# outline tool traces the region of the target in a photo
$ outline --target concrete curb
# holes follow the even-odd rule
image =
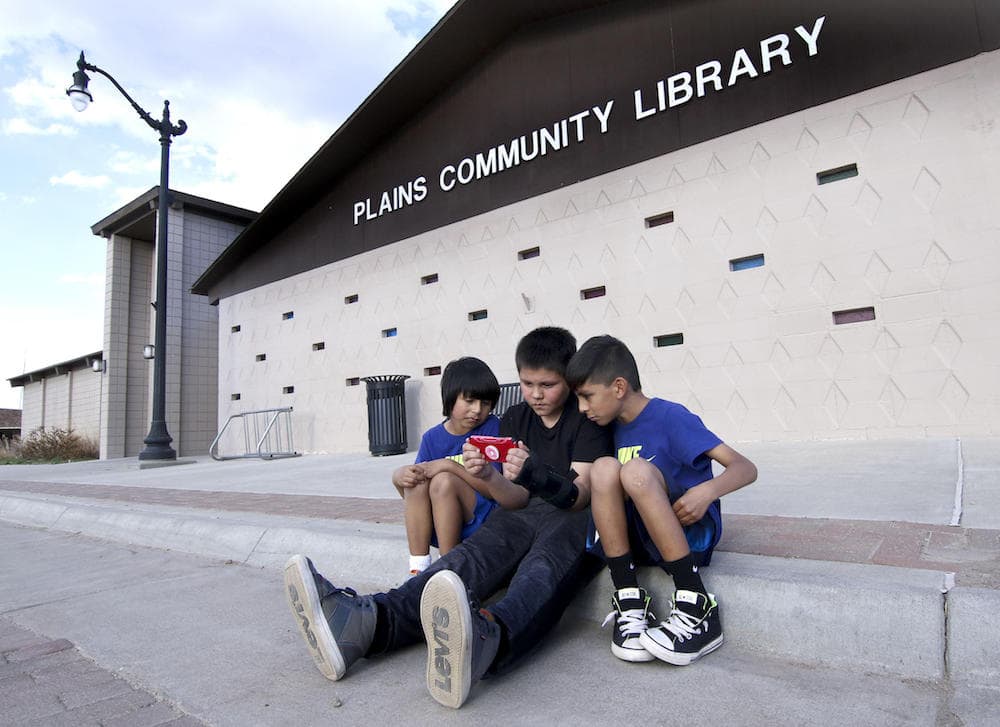
[[[707,585],[719,595],[727,642],[746,652],[800,662],[918,679],[941,680],[946,674],[946,647],[953,676],[959,669],[971,679],[995,678],[998,669],[990,658],[1000,646],[1000,636],[984,633],[1000,602],[1000,592],[960,588],[950,607],[946,640],[945,577],[939,572],[879,566],[757,556],[719,552],[705,575]],[[113,505],[69,498],[0,496],[0,519],[19,524],[232,561],[268,569],[278,569],[292,553],[306,552],[334,583],[350,585],[363,582],[390,589],[404,577],[405,537],[403,526],[170,508]],[[576,599],[570,611],[576,617],[599,622],[609,610],[611,585],[604,573]],[[659,569],[645,569],[641,578],[654,597],[654,611],[663,618],[673,584]]]

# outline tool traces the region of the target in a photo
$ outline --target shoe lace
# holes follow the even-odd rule
[[[673,634],[679,641],[683,641],[701,633],[704,622],[704,619],[685,612],[675,607],[671,611],[668,619],[661,624],[663,629]]]
[[[617,627],[622,636],[636,636],[646,631],[649,623],[645,609],[631,609],[620,612],[614,609],[607,615],[602,623],[602,628],[606,627],[617,616]]]

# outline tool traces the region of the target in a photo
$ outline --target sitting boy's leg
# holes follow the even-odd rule
[[[433,531],[432,511],[428,484],[423,484],[408,488],[399,488],[404,501],[404,515],[410,559],[410,568],[411,574],[425,570],[430,564],[430,547]]]
[[[650,624],[649,608],[650,599],[646,591],[639,587],[637,570],[630,548],[627,511],[621,477],[622,467],[616,458],[606,457],[596,461],[591,470],[592,510],[596,528],[613,583],[612,610],[605,619],[602,627],[613,623],[611,651],[617,658],[631,662],[646,662],[656,659],[640,644],[639,637]]]
[[[461,541],[462,525],[472,519],[476,503],[476,492],[458,476],[449,472],[441,472],[430,480],[429,493],[434,530],[437,537],[439,551],[443,556]]]
[[[495,658],[500,641],[500,626],[481,612],[475,599],[471,598],[461,578],[451,570],[439,570],[428,580],[421,597],[421,621],[427,646],[426,683],[431,696],[440,703],[451,708],[459,708],[468,698],[471,688],[485,673]]]
[[[625,555],[629,550],[629,542],[625,503],[625,491],[622,486],[621,475],[622,467],[616,458],[610,457],[602,457],[595,461],[590,469],[592,515],[605,556],[609,558]]]
[[[622,483],[641,517],[641,528],[651,540],[661,559],[660,566],[673,578],[675,589],[668,617],[657,626],[648,628],[639,638],[640,644],[655,657],[676,665],[686,665],[721,646],[723,639],[718,603],[705,587],[699,573],[700,558],[691,553],[685,532],[674,512],[667,493],[667,487],[659,470],[646,460],[632,459],[622,468]]]
[[[372,642],[376,630],[377,608],[371,596],[358,596],[354,590],[336,588],[316,571],[309,559],[301,555],[295,555],[287,562],[284,569],[285,591],[290,608],[316,666],[330,680],[340,680],[353,663],[365,655]]]
[[[573,598],[600,571],[600,561],[585,551],[588,516],[587,511],[571,512],[557,510],[544,502],[533,502],[526,509],[514,512],[526,522],[531,522],[536,535],[531,547],[521,561],[503,598],[487,609],[502,626],[504,637],[491,673],[503,672],[513,666],[518,659],[533,649],[555,625]],[[496,511],[489,518],[487,525],[500,513],[505,511]]]

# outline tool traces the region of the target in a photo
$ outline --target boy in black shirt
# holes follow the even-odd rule
[[[340,679],[357,659],[386,653],[419,641],[422,632],[428,648],[426,679],[430,694],[440,703],[457,709],[466,700],[472,685],[486,674],[501,672],[530,650],[553,627],[572,598],[600,566],[585,551],[590,491],[588,473],[594,460],[612,453],[611,433],[582,416],[565,378],[566,366],[576,349],[575,338],[565,329],[549,327],[532,330],[519,342],[515,358],[525,402],[509,409],[501,421],[501,435],[513,437],[520,445],[508,453],[501,476],[468,442],[463,449],[463,462],[471,474],[481,477],[492,498],[500,504],[477,531],[419,575],[387,593],[361,596],[351,589],[336,588],[320,575],[306,556],[293,556],[285,566],[286,596],[318,669],[331,680]],[[506,587],[506,593],[486,610],[477,605]]]

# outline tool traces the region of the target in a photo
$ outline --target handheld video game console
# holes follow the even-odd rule
[[[514,440],[509,437],[500,437],[479,435],[469,436],[469,442],[474,446],[481,451],[487,460],[493,462],[504,462],[506,458],[508,451],[516,446]]]

